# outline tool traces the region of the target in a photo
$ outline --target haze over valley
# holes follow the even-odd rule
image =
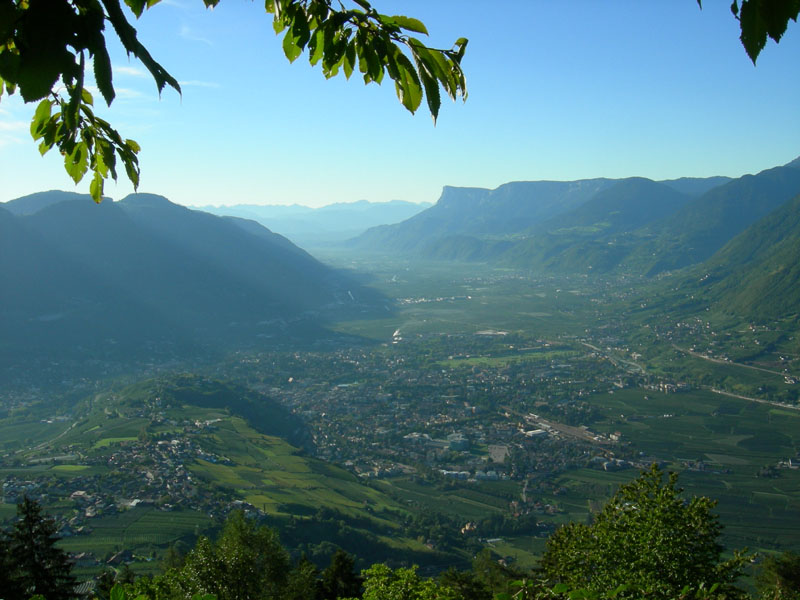
[[[136,573],[156,573],[154,559],[214,532],[236,508],[277,529],[290,551],[324,566],[338,547],[364,560],[421,565],[434,574],[450,565],[467,565],[483,548],[521,570],[535,566],[549,536],[562,523],[587,520],[620,485],[654,463],[679,471],[687,492],[717,498],[725,545],[767,551],[800,550],[800,349],[799,334],[800,163],[796,160],[753,175],[653,181],[645,178],[512,182],[493,189],[447,187],[432,207],[354,203],[328,209],[361,233],[320,238],[313,255],[287,239],[305,208],[227,207],[223,216],[180,206],[159,195],[139,194],[95,205],[88,196],[51,190],[0,204],[0,378],[0,474],[4,480],[0,516],[10,517],[23,495],[37,499],[56,516],[63,547],[79,558],[78,572],[90,577],[121,550]],[[381,214],[375,228],[359,217]],[[257,222],[275,218],[273,230]]]

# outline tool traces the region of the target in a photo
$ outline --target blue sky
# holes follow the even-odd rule
[[[447,47],[460,35],[471,39],[464,62],[469,88],[467,103],[445,104],[435,128],[424,108],[413,117],[397,102],[391,81],[365,87],[358,78],[325,80],[319,69],[310,67],[305,56],[290,66],[260,2],[223,0],[215,10],[205,10],[200,0],[164,0],[135,23],[141,39],[154,55],[183,85],[183,96],[167,89],[160,98],[142,66],[130,61],[116,45],[112,54],[118,97],[110,110],[101,111],[125,135],[141,143],[142,191],[159,193],[186,205],[253,203],[318,205],[359,200],[436,201],[443,185],[493,187],[509,181],[639,176],[661,179],[684,176],[741,175],[785,163],[800,155],[800,81],[795,74],[800,48],[800,32],[794,22],[779,45],[770,42],[754,68],[738,41],[738,24],[730,13],[728,0],[706,0],[702,12],[694,0],[617,1],[459,0],[373,0],[382,13],[414,15],[428,25],[431,45]],[[27,131],[34,106],[3,96],[0,107],[0,202],[47,188],[88,191],[88,178],[76,188],[68,177],[56,152],[41,158]],[[117,200],[132,191],[129,183],[107,183],[106,193]]]

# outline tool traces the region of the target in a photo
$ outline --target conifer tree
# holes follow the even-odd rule
[[[363,579],[355,572],[355,561],[353,557],[339,548],[332,557],[330,564],[322,573],[322,599],[327,600],[334,600],[338,598],[360,597],[363,583]]]
[[[11,599],[23,596],[23,591],[18,580],[14,577],[15,569],[10,550],[10,541],[2,530],[0,530],[0,590],[2,590],[2,597]]]
[[[10,567],[7,577],[11,580],[11,587],[21,600],[40,594],[47,600],[68,600],[75,597],[74,590],[77,582],[71,572],[72,566],[66,553],[55,545],[58,540],[56,523],[53,519],[42,514],[42,506],[26,497],[22,503],[17,506],[17,519],[12,528],[7,546],[8,552],[7,560]],[[16,600],[15,596],[7,593],[6,600]]]

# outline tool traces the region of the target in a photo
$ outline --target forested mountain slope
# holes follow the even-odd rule
[[[800,162],[796,160],[782,166],[763,171],[755,175],[747,175],[711,190],[696,200],[687,204],[672,216],[650,228],[653,239],[635,249],[624,265],[651,275],[701,262],[707,259],[735,236],[757,221],[785,203],[800,192]]]
[[[303,323],[313,323],[323,310],[359,309],[377,297],[334,270],[328,268],[284,238],[252,222],[218,217],[181,207],[160,196],[137,194],[118,202],[105,201],[97,206],[88,198],[65,194],[60,202],[51,192],[48,203],[35,196],[10,203],[17,215],[0,207],[0,316],[3,334],[0,349],[4,362],[28,355],[41,359],[50,355],[62,360],[78,356],[103,360],[111,355],[128,356],[130,352],[148,352],[155,356],[181,354],[181,347],[196,353],[201,347],[262,344],[277,332],[287,338],[309,334]]]
[[[759,221],[734,238],[702,266],[697,273],[702,275],[699,280],[699,285],[719,309],[758,322],[767,320],[797,316],[800,311],[800,195]]]

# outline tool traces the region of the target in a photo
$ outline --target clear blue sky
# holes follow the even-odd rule
[[[397,102],[391,81],[365,87],[358,78],[325,80],[319,69],[310,67],[305,56],[290,66],[260,2],[223,0],[215,10],[204,10],[201,0],[167,0],[149,10],[136,24],[140,38],[162,64],[183,83],[183,97],[168,89],[160,99],[141,65],[129,61],[118,47],[113,54],[118,99],[104,115],[125,135],[141,143],[142,191],[160,193],[179,203],[191,205],[250,203],[319,205],[360,199],[436,201],[443,185],[492,187],[515,180],[640,176],[660,179],[684,176],[739,175],[782,164],[800,155],[800,79],[795,74],[800,51],[800,27],[792,22],[780,45],[770,42],[754,68],[738,42],[738,24],[728,10],[729,0],[705,0],[702,12],[694,0],[561,1],[517,0],[373,0],[381,12],[417,16],[429,26],[431,45],[448,46],[460,35],[471,39],[464,62],[470,93],[467,103],[445,104],[435,128],[423,108],[413,117]],[[75,188],[55,152],[42,159],[27,130],[33,107],[3,96],[0,106],[0,201],[46,189],[88,190],[88,178]],[[129,183],[107,184],[106,193],[117,200],[131,191]]]

